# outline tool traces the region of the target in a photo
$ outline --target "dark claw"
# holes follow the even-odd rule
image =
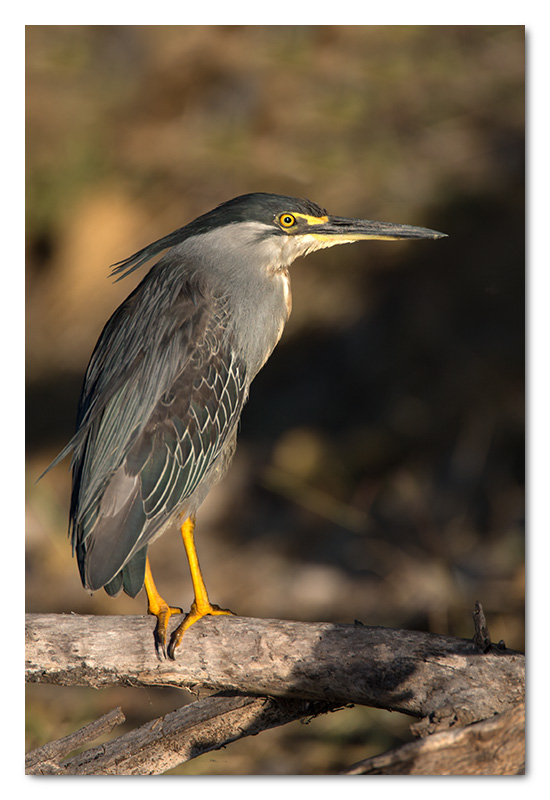
[[[161,660],[166,658],[165,636],[158,621],[154,633],[155,650],[158,659]]]
[[[173,631],[168,647],[167,654],[170,659],[175,661],[175,655],[176,649],[182,637],[178,637],[177,634],[180,626]]]
[[[168,606],[161,612],[153,614],[157,617],[157,622],[154,633],[155,650],[159,660],[166,659],[167,655],[166,646],[166,635],[170,617],[174,614],[184,614],[183,610],[179,607]]]
[[[170,659],[175,661],[175,646],[173,642],[173,638],[172,638],[169,644],[167,654]]]

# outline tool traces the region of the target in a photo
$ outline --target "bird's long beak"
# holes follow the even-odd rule
[[[319,241],[327,244],[348,243],[361,240],[390,240],[413,239],[439,239],[447,236],[447,234],[425,228],[392,223],[388,223],[369,220],[360,220],[341,217],[327,216],[325,217],[308,217],[308,234],[313,236]]]

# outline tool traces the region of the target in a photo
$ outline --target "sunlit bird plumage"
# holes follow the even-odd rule
[[[118,280],[167,250],[106,323],[89,362],[81,394],[74,437],[49,468],[72,452],[72,490],[70,514],[70,534],[84,587],[93,591],[104,587],[111,596],[123,590],[133,598],[145,584],[149,612],[158,617],[155,638],[158,651],[165,652],[168,618],[182,609],[165,604],[154,583],[147,554],[150,543],[176,522],[180,525],[196,596],[191,611],[172,635],[167,653],[172,656],[189,626],[205,615],[232,613],[210,603],[198,563],[194,542],[195,515],[210,489],[224,476],[234,452],[239,419],[252,381],[278,343],[292,308],[288,268],[296,258],[324,247],[371,239],[436,239],[446,235],[426,228],[334,217],[310,201],[272,194],[258,193],[236,197],[113,266]]]

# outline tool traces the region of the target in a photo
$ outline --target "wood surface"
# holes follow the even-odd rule
[[[231,617],[207,617],[188,630],[174,660],[156,655],[153,642],[154,618],[147,616],[26,615],[26,680],[30,682],[100,687],[113,686],[170,686],[188,689],[196,694],[215,693],[76,757],[64,758],[73,748],[51,743],[52,751],[30,753],[26,771],[35,774],[159,774],[201,753],[221,747],[234,740],[289,721],[330,711],[353,703],[403,712],[419,720],[413,727],[414,735],[435,741],[434,734],[475,728],[474,723],[493,719],[489,734],[473,736],[478,743],[515,731],[515,757],[508,760],[506,770],[522,771],[523,737],[516,735],[519,728],[495,723],[524,702],[524,655],[491,643],[482,613],[476,619],[476,636],[467,640],[419,632],[365,626]],[[434,764],[434,744],[399,762],[399,756],[387,755],[387,762],[367,763],[355,766],[356,774],[383,769],[421,769],[424,761]],[[472,767],[479,772],[456,772],[451,774],[513,774],[491,771],[486,748]],[[455,739],[453,747],[463,747],[474,739]],[[449,765],[450,740],[441,741]],[[481,622],[485,635],[478,636]]]

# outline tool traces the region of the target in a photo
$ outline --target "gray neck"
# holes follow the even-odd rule
[[[241,223],[214,230],[188,239],[173,249],[188,265],[192,265],[203,278],[212,292],[229,311],[228,334],[231,338],[232,344],[246,364],[248,377],[251,381],[269,356],[279,340],[290,313],[290,290],[287,266],[295,257],[288,259],[288,242],[287,237],[281,237],[280,243],[271,235],[268,239],[265,234],[270,228],[260,223]]]

